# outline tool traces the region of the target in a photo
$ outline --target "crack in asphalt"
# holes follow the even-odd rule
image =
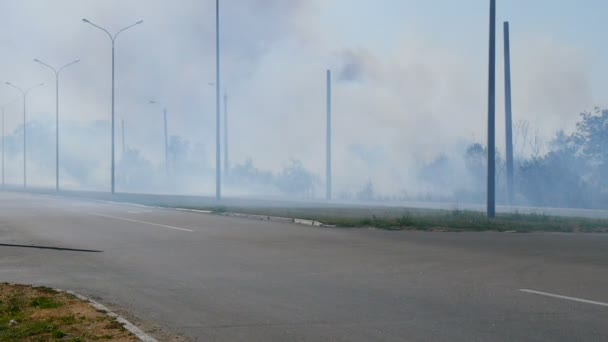
[[[60,247],[42,246],[28,245],[12,244],[8,244],[0,243],[0,247],[4,247],[25,248],[39,249],[50,250],[63,251],[72,252],[76,252],[97,253],[102,253],[103,251],[98,250],[80,249],[66,248]]]

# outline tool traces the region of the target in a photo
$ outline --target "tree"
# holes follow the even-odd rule
[[[285,194],[295,196],[313,197],[315,186],[320,183],[318,177],[306,169],[300,161],[296,160],[291,160],[290,164],[278,175],[277,183],[279,189]]]
[[[526,120],[519,120],[515,123],[514,136],[514,149],[516,157],[523,158],[525,157],[525,152],[529,142],[530,138],[530,122]]]
[[[588,207],[591,205],[590,194],[590,189],[582,177],[585,167],[585,162],[577,154],[575,149],[570,147],[567,147],[552,151],[542,157],[535,157],[524,162],[520,168],[518,180],[519,185],[518,188],[529,204],[537,206],[580,207]]]
[[[139,150],[135,149],[128,149],[119,162],[117,169],[117,182],[120,187],[128,191],[137,191],[148,192],[155,189],[159,185],[157,171],[150,161],[149,161],[142,156]]]
[[[465,166],[471,178],[472,187],[464,191],[459,191],[461,199],[465,199],[480,202],[484,200],[484,194],[486,193],[487,181],[487,169],[488,151],[486,147],[478,143],[473,143],[467,149],[464,158],[465,162]],[[498,150],[495,150],[495,175],[497,191],[497,196],[499,200],[504,200],[506,193],[506,177],[504,177],[506,168],[506,164]]]
[[[487,148],[482,145],[478,143],[474,143],[468,147],[465,153],[465,165],[469,173],[470,173],[474,180],[479,181],[483,184],[483,179],[485,179],[487,170]]]
[[[597,108],[592,112],[585,112],[581,113],[581,120],[577,124],[577,130],[571,139],[578,147],[580,152],[592,161],[599,163],[608,163],[608,110],[601,110]]]
[[[265,188],[267,189],[274,186],[274,176],[272,172],[260,170],[254,166],[253,160],[251,158],[247,158],[245,162],[241,164],[237,164],[232,167],[228,178],[229,182],[241,187],[245,186],[251,188]]]
[[[190,150],[190,145],[188,141],[179,136],[175,136],[175,135],[170,137],[168,148],[169,164],[174,168],[180,169],[184,167],[187,163]]]
[[[577,124],[577,131],[570,137],[569,142],[573,147],[581,158],[585,160],[590,171],[587,177],[592,189],[594,189],[594,196],[601,202],[608,203],[608,110],[605,109],[595,108],[593,112],[585,112],[581,113],[581,119]]]
[[[450,163],[446,155],[442,154],[428,164],[423,167],[421,174],[421,179],[425,181],[439,187],[447,187],[452,180],[453,171],[451,167]]]
[[[374,200],[375,196],[373,183],[369,180],[368,180],[360,191],[357,192],[357,199],[361,201],[370,201]]]

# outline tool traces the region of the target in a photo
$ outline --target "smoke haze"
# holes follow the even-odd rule
[[[306,196],[319,197],[323,194],[325,159],[325,69],[334,69],[334,188],[337,195],[355,196],[371,183],[377,196],[413,196],[433,193],[440,197],[472,186],[477,177],[468,175],[463,157],[470,144],[485,142],[487,94],[487,3],[466,1],[458,9],[466,23],[452,32],[445,24],[444,13],[433,16],[425,4],[416,9],[416,1],[374,1],[381,11],[360,14],[370,5],[363,1],[250,0],[246,1],[222,1],[222,53],[223,87],[230,99],[230,166],[266,174],[269,187],[257,187],[242,181],[228,182],[228,195],[251,193],[261,195],[290,194],[283,182],[293,174],[309,179],[314,188],[304,191]],[[52,186],[54,181],[54,82],[50,71],[32,62],[33,57],[58,66],[80,57],[82,62],[64,71],[61,80],[61,123],[62,185],[72,188],[105,189],[109,183],[110,125],[110,40],[100,31],[79,21],[85,17],[113,32],[143,18],[144,24],[122,34],[117,40],[116,80],[117,146],[118,173],[123,177],[118,189],[137,191],[174,191],[209,194],[213,192],[215,147],[215,89],[208,84],[215,81],[214,2],[197,0],[161,1],[26,0],[0,2],[0,20],[6,29],[0,33],[0,76],[23,87],[44,81],[47,86],[33,90],[28,99],[28,121],[33,133],[28,138],[28,175],[32,185]],[[580,113],[606,103],[605,95],[597,96],[595,72],[606,68],[594,53],[593,47],[559,34],[558,25],[550,17],[542,25],[532,26],[533,14],[523,13],[526,2],[504,9],[512,23],[514,121],[528,122],[539,141],[549,142],[557,131],[573,132]],[[7,146],[7,182],[21,183],[21,108],[19,103],[7,107],[7,133],[12,133]],[[173,175],[180,175],[181,184],[162,182],[164,156],[162,108],[168,108]],[[497,103],[497,146],[504,152],[504,107],[501,94]],[[430,164],[449,169],[450,177],[431,177]],[[120,119],[125,121],[127,154],[121,154]],[[18,96],[16,91],[7,87],[0,92],[2,104]],[[502,49],[498,49],[499,62],[498,95],[502,93]],[[520,145],[520,158],[530,157],[538,149]],[[435,1],[433,6],[453,8],[451,1]],[[532,5],[529,11],[541,13],[543,9]],[[402,20],[395,20],[389,12],[398,12]],[[151,105],[148,100],[157,100],[161,105]],[[429,22],[420,24],[421,15]]]

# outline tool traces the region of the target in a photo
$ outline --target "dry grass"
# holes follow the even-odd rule
[[[83,302],[71,295],[54,291],[48,288],[6,284],[0,284],[0,342],[11,341],[69,341],[73,342],[84,341],[117,341],[122,342],[139,341],[136,337],[131,334],[118,322],[104,313],[98,311],[87,303]]]

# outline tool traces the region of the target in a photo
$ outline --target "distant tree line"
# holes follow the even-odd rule
[[[516,205],[586,208],[608,208],[608,110],[597,109],[582,113],[573,133],[558,132],[546,144],[538,129],[533,129],[529,122],[519,121],[514,125]],[[485,199],[487,158],[487,148],[482,144],[473,142],[461,148],[459,155],[442,154],[420,168],[415,189],[396,185],[394,193],[378,193],[371,177],[359,186],[337,190],[336,197],[343,200],[376,201],[430,201],[482,203]],[[163,158],[154,162],[136,147],[125,147],[124,153],[117,150],[117,183],[119,191],[134,192],[204,193],[210,190],[216,174],[203,144],[194,144],[179,136],[171,136],[169,143],[168,155],[169,161],[168,173]],[[87,124],[63,123],[64,131],[69,132],[61,142],[61,178],[64,188],[83,188],[104,190],[107,186],[108,166],[108,151],[105,133],[110,125],[105,120]],[[318,198],[323,192],[323,179],[307,168],[301,161],[293,159],[285,163],[282,169],[275,172],[258,168],[251,158],[233,165],[224,178],[226,189],[238,195],[281,196],[296,198]],[[54,176],[54,127],[52,122],[29,122],[28,127],[28,149],[29,176],[34,182],[51,184]],[[7,182],[19,184],[22,178],[22,149],[23,125],[7,135],[5,142]],[[497,201],[506,204],[506,169],[504,155],[496,150],[497,176]]]
[[[532,130],[530,124],[524,121],[517,123],[515,129],[516,152],[515,161],[516,165],[515,178],[516,204],[522,205],[582,208],[608,208],[608,111],[597,108],[593,111],[581,113],[575,131],[569,135],[562,131],[557,132],[549,143],[545,143],[537,130]],[[471,143],[463,153],[464,166],[467,180],[457,182],[459,187],[453,189],[447,196],[451,201],[483,202],[485,197],[487,158],[487,148],[479,143]],[[439,182],[448,187],[454,167],[446,156],[442,155],[426,166],[421,173],[426,182]],[[503,156],[496,150],[497,186],[497,200],[504,204],[506,200],[506,166]]]

